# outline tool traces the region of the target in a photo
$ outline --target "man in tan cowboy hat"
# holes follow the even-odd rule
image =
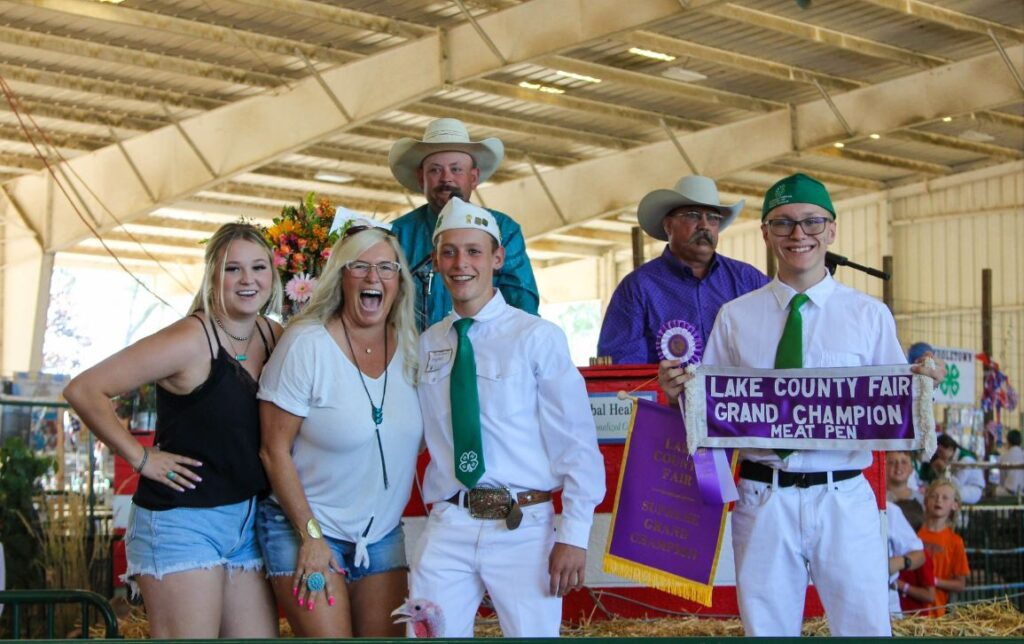
[[[605,315],[598,343],[598,355],[611,356],[615,364],[653,364],[658,362],[656,336],[662,324],[675,320],[687,321],[705,345],[721,304],[768,283],[768,277],[751,265],[715,253],[719,233],[733,222],[743,207],[744,200],[732,205],[721,204],[715,181],[706,177],[692,175],[681,178],[673,189],[660,189],[649,193],[640,201],[637,217],[642,228],[651,236],[668,242],[661,256],[646,263],[625,277],[614,292]]]
[[[471,141],[464,124],[457,119],[441,118],[428,124],[421,141],[406,137],[396,141],[389,152],[389,165],[395,178],[407,189],[425,196],[427,203],[395,220],[392,228],[399,240],[416,280],[417,323],[421,331],[443,318],[452,308],[451,298],[440,277],[436,276],[431,261],[433,232],[440,212],[454,194],[460,194],[463,200],[469,201],[475,188],[490,177],[497,169],[503,157],[504,147],[498,138],[489,138],[479,141]],[[509,304],[533,314],[537,314],[539,297],[535,279],[526,252],[524,239],[519,225],[509,215],[490,209],[497,220],[506,254],[504,266],[494,273],[494,283]]]

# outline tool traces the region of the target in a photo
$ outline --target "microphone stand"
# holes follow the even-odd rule
[[[847,266],[883,280],[890,280],[891,276],[889,273],[876,269],[858,264],[849,260],[847,257],[826,251],[825,258],[826,266],[830,274],[834,275],[838,266]]]

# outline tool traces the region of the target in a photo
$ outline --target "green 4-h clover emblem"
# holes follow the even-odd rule
[[[958,367],[954,364],[950,364],[947,368],[945,377],[939,385],[940,390],[944,395],[951,396],[956,396],[959,391],[959,377],[960,375]]]

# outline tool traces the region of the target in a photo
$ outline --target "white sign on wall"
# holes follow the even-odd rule
[[[629,398],[623,400],[619,399],[616,392],[591,392],[589,396],[591,409],[597,430],[598,443],[624,443],[627,436],[634,402]],[[634,397],[656,402],[657,398],[657,391],[636,391],[629,394]]]
[[[933,354],[946,362],[947,368],[946,376],[935,388],[934,401],[938,403],[974,405],[976,401],[975,397],[976,367],[975,352],[965,349],[960,349],[933,347]]]

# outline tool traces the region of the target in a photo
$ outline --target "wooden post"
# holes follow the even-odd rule
[[[895,315],[892,278],[893,274],[893,258],[890,254],[882,257],[882,270],[891,277],[887,280],[883,280],[883,301],[890,311]]]
[[[632,244],[632,252],[633,268],[635,269],[642,265],[645,261],[644,254],[644,234],[642,229],[638,225],[631,228]]]
[[[992,269],[985,267],[982,271],[982,290],[981,297],[982,301],[981,312],[982,322],[981,326],[982,336],[982,351],[991,361],[993,357],[992,328],[993,323],[992,300]],[[985,431],[985,452],[983,459],[994,450],[993,438]],[[986,431],[989,422],[993,420],[994,412],[990,410],[984,413],[984,420]],[[983,372],[983,382],[989,371],[987,366]]]

